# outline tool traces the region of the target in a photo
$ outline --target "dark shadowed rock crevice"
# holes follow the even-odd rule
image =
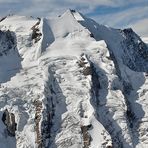
[[[104,120],[103,118],[107,118],[108,117],[103,117],[102,119],[101,114],[101,112],[98,112],[98,109],[100,105],[99,92],[100,88],[101,90],[100,80],[98,80],[102,78],[100,77],[99,76],[93,63],[91,61],[92,76],[91,74],[92,78],[91,79],[92,83],[92,87],[91,92],[92,96],[91,103],[94,107],[96,110],[96,115],[95,115],[98,120],[104,127],[110,135],[112,139],[113,148],[114,147],[121,147],[122,143],[119,138],[119,137],[115,135],[114,127],[112,126],[112,122],[114,122],[113,120],[111,121],[108,119]],[[108,91],[107,93],[106,91],[106,97],[107,95]],[[107,107],[106,109],[108,110]]]
[[[1,43],[0,52],[0,56],[7,55],[10,51],[11,50],[15,50],[16,46],[17,42],[16,44],[16,38],[14,32],[8,31],[10,30],[5,31],[1,31],[0,29],[0,45]]]
[[[53,148],[57,147],[57,145],[55,139],[56,135],[60,132],[61,129],[58,127],[60,129],[56,129],[57,131],[54,130],[56,124],[60,125],[62,121],[61,116],[63,113],[64,112],[60,112],[57,117],[56,113],[56,109],[58,104],[58,97],[60,94],[60,98],[63,97],[64,100],[64,96],[62,96],[62,93],[61,89],[49,66],[48,70],[50,74],[44,86],[44,97],[42,101],[36,100],[34,103],[35,109],[36,107],[35,120],[35,124],[36,140],[36,144],[38,148],[44,148],[53,147]],[[66,107],[65,103],[62,107]],[[66,110],[66,108],[63,109]]]
[[[20,72],[20,70],[22,67],[21,63],[22,59],[19,53],[17,46],[17,41],[16,34],[13,32],[8,30],[6,31],[1,31],[0,29],[0,83],[4,83],[8,81],[14,76],[18,73]],[[7,56],[7,61],[5,61],[5,59]]]
[[[134,90],[132,84],[129,79],[128,77],[123,77],[123,72],[120,67],[118,62],[114,54],[110,50],[110,54],[111,58],[113,61],[116,68],[116,73],[120,80],[122,84],[123,88],[121,90],[124,96],[125,102],[127,107],[126,116],[125,114],[127,121],[128,127],[131,132],[131,136],[133,145],[134,147],[138,144],[139,140],[139,127],[140,119],[141,121],[144,115],[144,112],[141,105],[136,102],[137,98],[138,100],[138,96],[137,92],[140,87],[140,85],[141,87],[143,82],[144,84],[144,76],[145,75],[141,74],[141,79],[143,79],[143,80],[142,84],[141,81],[138,85],[136,90]],[[140,67],[137,62],[133,60],[132,62],[134,63],[135,68],[128,64],[132,63],[129,60],[127,66],[130,66],[128,67],[137,71],[144,71],[148,68]],[[133,106],[137,106],[138,110],[142,113],[141,116],[142,117],[137,117],[135,110],[134,111]],[[124,33],[129,35],[131,37],[133,33],[134,32],[130,29],[126,29],[125,28]],[[131,94],[133,90],[136,94],[136,96],[135,94],[133,99],[133,96],[131,101]],[[129,47],[131,44],[132,43],[129,43]],[[136,33],[135,36],[137,37]],[[132,39],[134,42],[133,38]],[[137,50],[136,48],[135,50]],[[136,68],[137,66],[137,70]]]
[[[121,35],[122,33],[124,37],[125,36],[124,40],[121,42],[121,46],[123,50],[124,54],[122,56],[123,61],[125,65],[126,65],[131,69],[135,71],[142,72],[148,72],[148,48],[145,43],[141,40],[139,36],[135,33],[134,32],[131,28],[127,29],[122,30]]]
[[[106,75],[106,72],[104,71],[96,65],[95,64],[91,62],[92,76],[92,90],[91,92],[92,96],[91,103],[94,107],[96,111],[96,113],[95,115],[99,122],[103,125],[106,130],[110,135],[112,139],[112,143],[111,147],[117,148],[121,148],[125,146],[125,143],[129,148],[130,146],[124,138],[122,134],[122,130],[120,126],[118,124],[116,120],[114,120],[112,111],[111,113],[110,111],[110,107],[108,106],[106,106],[107,101],[106,98],[108,94],[108,79]],[[100,91],[103,84],[101,84],[102,81],[100,82],[101,79],[107,80],[106,81],[105,83],[107,84],[106,87],[102,88],[104,89],[104,94],[105,92],[107,93],[103,95],[104,100],[100,100]],[[104,103],[101,102],[103,101]]]

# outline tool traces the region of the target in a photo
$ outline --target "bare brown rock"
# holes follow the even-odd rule
[[[89,148],[90,143],[91,141],[91,137],[88,132],[88,128],[90,127],[87,126],[81,126],[81,129],[83,137],[84,147],[82,148]]]
[[[35,108],[36,106],[35,120],[35,124],[36,138],[36,142],[38,146],[38,148],[42,148],[42,135],[40,130],[40,126],[41,114],[42,106],[42,102],[37,100],[37,101],[34,102]]]
[[[85,67],[83,70],[83,73],[85,76],[93,74],[92,73],[91,67],[87,66],[89,67]]]

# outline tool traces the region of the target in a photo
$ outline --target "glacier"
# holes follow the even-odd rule
[[[68,10],[63,14],[55,18],[38,18],[14,15],[10,15],[0,19],[0,147],[3,148],[144,148],[148,147],[148,111],[147,107],[148,89],[148,51],[147,40],[139,37],[131,28],[123,29],[116,29],[96,23],[95,21],[74,10]]]

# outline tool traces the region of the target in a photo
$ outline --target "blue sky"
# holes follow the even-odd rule
[[[69,8],[78,10],[79,11],[85,15],[92,18],[98,22],[99,23],[118,28],[132,27],[140,36],[147,36],[148,38],[148,0],[0,0],[0,16],[4,16],[10,13],[12,13],[20,15],[30,15],[44,17],[53,17],[63,13],[65,11]]]

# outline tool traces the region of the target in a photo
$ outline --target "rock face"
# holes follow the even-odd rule
[[[39,148],[43,147],[42,140],[42,134],[40,130],[40,124],[41,116],[42,106],[42,102],[38,101],[37,100],[34,104],[36,107],[35,120],[35,124],[36,138],[36,142]]]
[[[126,38],[121,42],[124,53],[123,58],[123,62],[131,69],[135,71],[137,71],[142,72],[140,71],[147,72],[148,70],[148,49],[145,43],[143,43],[143,41],[134,33],[132,29],[125,29],[121,32],[123,32],[123,36]]]
[[[83,136],[84,148],[89,148],[91,140],[91,138],[88,132],[88,130],[89,126],[83,126],[82,125],[81,130]]]
[[[8,135],[11,136],[15,136],[15,133],[17,124],[15,122],[15,115],[13,113],[9,113],[7,109],[6,109],[3,114],[2,116],[2,120],[6,127]]]
[[[0,21],[0,118],[0,147],[5,148],[11,147],[12,148],[89,148],[139,148],[148,147],[148,111],[147,107],[148,101],[148,49],[146,45],[132,29],[125,29],[123,30],[110,28],[99,24],[92,20],[73,10],[67,10],[64,14],[57,18],[53,19],[38,18],[19,16],[8,16]]]
[[[0,39],[1,37],[0,44],[1,44],[0,51],[0,56],[7,55],[7,53],[10,51],[8,50],[15,49],[15,40],[13,36],[13,32],[8,31],[10,30],[2,31],[0,29]]]
[[[35,44],[36,43],[40,40],[42,35],[38,27],[40,23],[41,19],[39,18],[38,17],[38,22],[31,28],[32,30],[32,40],[35,40]]]

